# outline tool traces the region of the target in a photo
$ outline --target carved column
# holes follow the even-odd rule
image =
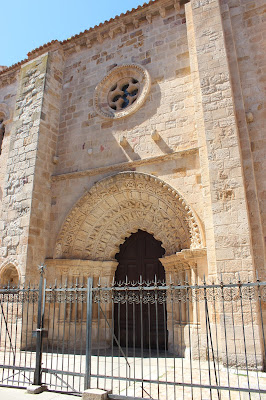
[[[188,354],[193,348],[193,326],[197,321],[197,310],[194,304],[186,301],[187,292],[186,289],[180,289],[180,291],[173,296],[173,293],[170,288],[168,295],[167,313],[168,347],[170,351],[177,354],[182,357],[190,355]],[[198,265],[200,266],[200,270],[204,269],[203,266],[207,266],[206,249],[186,249],[174,254],[160,259],[165,269],[167,286],[171,283],[175,285],[184,285],[184,283],[195,284],[198,280]],[[189,342],[189,331],[192,338],[191,342]]]
[[[114,260],[101,261],[72,259],[47,259],[45,262],[47,268],[46,275],[48,282],[53,284],[54,280],[65,282],[67,278],[70,285],[78,280],[78,282],[86,285],[88,276],[93,278],[93,286],[96,288],[99,282],[102,287],[110,287],[118,264],[118,262]],[[106,303],[102,302],[99,307],[95,302],[93,305],[92,336],[92,345],[96,344],[103,348],[109,347],[112,342],[111,331],[109,326],[112,326],[111,321],[111,311],[112,303],[107,301]],[[74,334],[71,329],[70,334]],[[63,338],[59,337],[59,341]]]

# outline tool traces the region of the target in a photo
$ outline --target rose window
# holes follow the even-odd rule
[[[111,89],[108,95],[108,103],[112,109],[118,111],[127,107],[134,103],[138,96],[140,86],[138,81],[132,77],[128,79],[123,79],[115,84]]]
[[[109,74],[97,85],[94,95],[94,105],[95,109],[100,116],[111,119],[115,119],[122,118],[138,110],[145,100],[148,94],[150,87],[150,77],[146,69],[141,66],[133,64],[128,65],[124,65],[113,68]]]

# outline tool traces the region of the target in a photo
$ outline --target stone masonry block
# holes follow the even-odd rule
[[[100,389],[88,389],[83,392],[82,397],[83,400],[105,400],[107,399],[108,391]]]

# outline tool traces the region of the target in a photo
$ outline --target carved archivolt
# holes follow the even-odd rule
[[[198,219],[193,211],[180,194],[169,185],[157,178],[143,173],[125,172],[105,179],[97,183],[76,203],[64,223],[56,243],[55,258],[69,258],[99,260],[110,260],[114,258],[125,238],[139,229],[146,231],[154,235],[157,240],[161,241],[167,256],[183,249],[203,248],[203,239]]]

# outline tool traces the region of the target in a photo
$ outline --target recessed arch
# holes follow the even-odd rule
[[[127,237],[140,229],[153,235],[155,239],[161,241],[167,256],[183,249],[203,248],[203,235],[198,218],[195,213],[182,196],[172,187],[156,177],[147,174],[134,172],[123,172],[104,179],[95,184],[74,206],[63,224],[61,231],[56,242],[54,258],[72,258],[98,260],[112,260]]]
[[[18,286],[20,281],[20,272],[17,263],[9,260],[7,260],[1,265],[0,270],[0,282],[1,286],[8,286],[6,285],[14,286]]]

